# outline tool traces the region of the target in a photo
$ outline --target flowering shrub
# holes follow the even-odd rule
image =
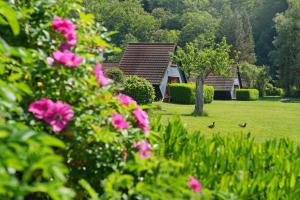
[[[18,1],[10,5],[20,12],[29,7],[35,8],[28,10],[31,16],[21,15],[20,29],[25,31],[21,33],[26,40],[19,40],[20,44],[31,47],[32,59],[19,65],[14,64],[17,60],[12,59],[10,65],[4,63],[5,67],[9,67],[13,71],[19,71],[24,81],[31,93],[21,94],[18,102],[20,113],[3,116],[4,120],[12,119],[24,123],[37,133],[46,132],[50,137],[44,137],[45,141],[41,142],[38,134],[37,139],[32,141],[38,143],[37,147],[48,149],[46,153],[43,151],[39,152],[41,156],[57,159],[57,163],[40,162],[42,173],[35,176],[39,178],[43,177],[49,183],[42,189],[33,191],[28,198],[43,198],[66,199],[72,198],[74,194],[71,190],[63,187],[65,183],[76,192],[76,199],[87,199],[93,188],[100,198],[110,199],[112,194],[120,194],[122,198],[154,197],[152,188],[161,189],[161,195],[182,195],[172,190],[185,190],[184,195],[187,199],[196,194],[188,187],[187,176],[181,176],[178,167],[170,162],[155,156],[155,152],[151,144],[156,136],[151,133],[148,115],[138,103],[130,97],[120,93],[121,88],[108,79],[103,72],[101,64],[104,52],[114,51],[114,47],[110,46],[106,38],[107,34],[101,26],[95,23],[92,15],[84,14],[84,10],[76,0],[51,2],[34,0],[29,2]],[[173,189],[169,187],[169,178],[175,180],[177,176],[182,182]],[[167,172],[168,166],[173,166],[175,173]],[[73,18],[68,18],[64,9],[70,12]],[[15,197],[13,193],[8,194],[4,193],[4,197]],[[120,186],[110,188],[109,184],[120,184]],[[119,180],[128,181],[128,185],[124,185]],[[3,76],[8,81],[10,72]],[[25,150],[22,152],[26,155],[31,152]],[[65,194],[59,192],[64,191],[70,191]],[[32,147],[32,151],[40,151]],[[162,179],[158,184],[156,179]],[[52,184],[56,185],[50,191]],[[68,173],[68,180],[64,177]],[[25,183],[32,179],[25,179]],[[57,140],[51,138],[56,136]],[[59,143],[60,139],[64,143]],[[56,167],[60,169],[51,169]]]

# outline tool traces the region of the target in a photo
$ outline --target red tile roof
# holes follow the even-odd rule
[[[208,85],[213,86],[216,92],[217,91],[231,91],[233,87],[234,83],[234,78],[237,78],[237,69],[236,67],[232,67],[232,76],[228,77],[218,76],[211,74],[209,75],[205,81],[205,84]]]
[[[137,75],[142,77],[150,81],[153,85],[160,84],[163,78],[165,72],[170,62],[169,54],[175,52],[176,45],[173,43],[129,43],[123,55],[119,65],[120,69],[123,70],[126,75]]]

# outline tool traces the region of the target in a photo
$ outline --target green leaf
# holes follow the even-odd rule
[[[97,194],[95,190],[91,187],[89,183],[83,179],[82,178],[79,182],[80,185],[87,191],[90,196],[92,200],[97,200],[99,199]]]
[[[6,3],[2,1],[0,1],[0,15],[2,15],[6,19],[12,30],[12,31],[15,36],[19,34],[20,30],[19,24],[18,22],[17,15],[14,9],[13,9]]]
[[[290,182],[290,187],[293,189],[295,187],[296,183],[296,178],[294,174],[292,174]]]
[[[60,140],[54,137],[44,134],[45,135],[40,135],[39,138],[43,143],[53,147],[64,148],[65,148],[65,144]]]

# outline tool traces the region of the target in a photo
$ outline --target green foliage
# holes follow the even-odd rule
[[[240,64],[239,68],[240,74],[242,79],[246,81],[248,89],[249,88],[255,88],[259,90],[260,96],[264,96],[266,92],[266,88],[271,79],[271,76],[270,78],[268,67],[264,66],[258,66],[250,64],[246,62],[244,62]]]
[[[287,11],[281,14],[277,15],[275,19],[277,35],[273,43],[276,49],[271,53],[271,57],[274,65],[279,67],[279,73],[281,84],[287,93],[287,95],[290,95],[291,87],[300,81],[298,73],[299,73],[300,51],[299,45],[294,45],[300,43],[300,25],[297,23],[300,19],[299,13],[300,11],[300,2],[296,0],[291,0],[287,2],[289,6]]]
[[[175,103],[184,104],[195,104],[195,89],[196,87],[194,83],[189,83],[185,84],[179,83],[172,83],[174,84],[170,84],[170,90],[171,102]],[[207,104],[212,103],[214,96],[214,88],[211,86],[204,85],[204,103]]]
[[[259,98],[259,91],[255,89],[240,89],[236,90],[236,96],[237,100],[245,101],[249,101],[258,100]]]
[[[229,76],[232,72],[231,71],[231,65],[233,61],[229,56],[230,48],[224,37],[220,44],[215,44],[208,48],[202,50],[198,48],[195,44],[191,43],[187,44],[184,49],[178,48],[176,52],[172,57],[173,61],[180,63],[180,68],[185,74],[188,80],[192,77],[196,79],[195,103],[195,107],[194,114],[202,114],[203,110],[204,98],[203,89],[205,80],[211,73],[215,75]]]
[[[22,199],[25,197],[34,198],[51,197],[51,199],[58,200],[64,199],[65,200],[74,198],[74,192],[64,186],[67,181],[68,168],[63,163],[63,158],[55,152],[53,148],[60,149],[65,148],[65,145],[60,140],[48,135],[34,132],[22,124],[0,124],[0,148],[1,152],[0,159],[0,174],[1,178],[0,183],[0,199]]]
[[[129,76],[126,80],[124,84],[124,89],[123,93],[126,94],[134,99],[140,104],[148,104],[152,103],[155,97],[155,94],[154,89],[150,82],[143,78],[136,76]]]
[[[122,83],[120,84],[124,83],[125,79],[125,77],[124,72],[120,69],[116,67],[115,68],[107,69],[105,72],[106,76],[112,80],[116,82],[114,83]]]
[[[267,97],[268,96],[278,96],[283,97],[285,94],[283,89],[281,88],[274,87],[272,84],[267,84],[266,87],[265,92]]]
[[[249,135],[239,134],[233,134],[222,137],[216,133],[210,137],[205,137],[198,132],[192,133],[188,133],[181,121],[176,117],[165,127],[157,128],[161,134],[161,139],[156,153],[164,157],[178,161],[183,164],[182,174],[196,174],[205,189],[213,189],[212,197],[226,199],[297,199],[300,193],[300,181],[297,175],[300,171],[299,159],[300,157],[300,148],[296,146],[292,141],[284,139],[278,140],[270,140],[263,143],[255,143],[254,138]]]

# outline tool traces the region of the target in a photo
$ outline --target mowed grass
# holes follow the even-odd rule
[[[205,105],[204,110],[207,114],[207,116],[192,116],[191,114],[194,108],[194,105],[184,105],[156,102],[155,105],[159,105],[162,110],[155,110],[153,115],[161,115],[163,124],[165,123],[175,115],[179,115],[186,126],[189,130],[194,131],[198,130],[203,134],[208,136],[214,133],[227,134],[232,134],[251,133],[255,138],[259,142],[274,138],[289,138],[299,145],[300,143],[300,102],[292,103],[283,103],[278,101],[270,100],[264,100],[248,102],[236,101],[215,101],[211,104]],[[215,121],[217,126],[212,130],[207,127]],[[237,124],[246,123],[248,124],[246,128],[240,128]]]

